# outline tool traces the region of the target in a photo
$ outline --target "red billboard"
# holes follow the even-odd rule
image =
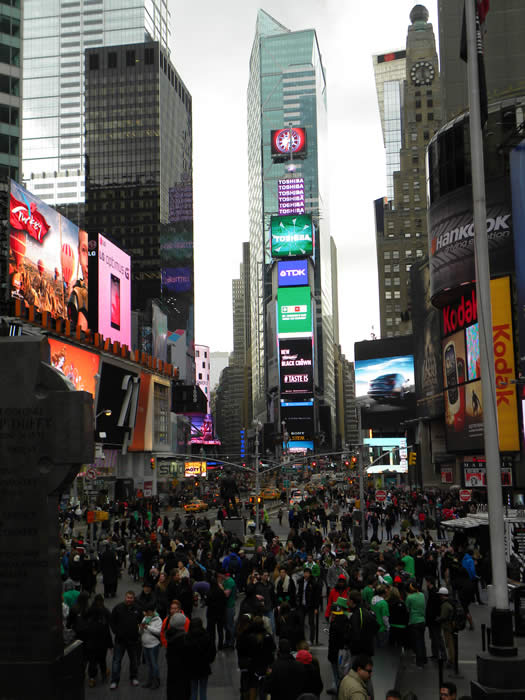
[[[87,391],[95,398],[96,384],[96,375],[98,374],[100,358],[98,354],[84,350],[61,340],[52,338],[48,338],[50,349],[50,355],[51,365],[61,373],[74,384],[75,388],[80,391]]]
[[[286,128],[271,131],[271,150],[272,156],[281,156],[306,157],[306,129],[302,127],[288,127]]]

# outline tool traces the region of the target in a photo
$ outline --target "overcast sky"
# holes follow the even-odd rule
[[[340,337],[343,352],[352,360],[354,341],[370,338],[372,326],[379,335],[379,322],[373,200],[386,194],[385,158],[371,58],[373,54],[405,47],[410,11],[416,2],[406,0],[269,0],[264,4],[255,0],[169,0],[172,18],[172,60],[193,97],[196,342],[210,346],[212,351],[229,351],[233,348],[232,328],[231,280],[239,277],[242,242],[249,240],[248,223],[246,97],[249,73],[249,60],[258,9],[263,9],[291,30],[316,29],[328,81],[329,142],[331,153],[331,174],[329,186],[330,226],[338,249]],[[437,38],[437,0],[425,2]]]

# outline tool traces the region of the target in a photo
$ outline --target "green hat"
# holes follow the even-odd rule
[[[336,606],[343,608],[347,610],[348,608],[348,601],[346,598],[342,597],[338,597],[335,603]]]

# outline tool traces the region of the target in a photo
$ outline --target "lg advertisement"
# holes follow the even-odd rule
[[[38,312],[48,312],[52,318],[68,318],[84,330],[88,329],[88,234],[11,179],[10,184],[10,220],[9,270],[11,296],[22,301],[26,306],[34,305]]]
[[[292,157],[306,157],[306,129],[301,127],[290,127],[271,131],[271,152],[273,160],[279,162],[284,155],[288,159],[292,154]]]
[[[291,261],[278,261],[278,287],[301,286],[308,286],[308,260],[293,260]]]
[[[314,232],[311,215],[307,214],[291,214],[293,215],[272,216],[270,228],[271,248],[271,254],[273,258],[309,256],[314,254]]]
[[[306,338],[302,339],[283,339],[279,341],[280,390],[281,396],[289,398],[293,397],[297,400],[307,400],[313,397],[314,382],[313,365],[313,344],[311,339]]]
[[[312,318],[311,291],[309,287],[299,287],[287,288],[278,288],[277,301],[277,312],[278,334],[279,338],[292,337],[310,337],[312,333]]]
[[[364,428],[399,429],[399,421],[415,417],[415,395],[413,342],[412,335],[381,340],[360,342],[355,344],[355,368],[356,404],[361,407],[362,423]]]
[[[62,341],[57,340],[53,338],[48,338],[50,349],[50,362],[53,367],[71,381],[76,390],[89,392],[94,398],[96,389],[96,376],[98,373],[100,360],[99,355],[82,349]]]
[[[447,448],[453,451],[484,450],[483,401],[481,382],[479,326],[477,320],[477,303],[474,285],[466,288],[458,301],[441,308],[443,335],[442,346],[446,433]],[[511,307],[510,278],[502,277],[491,281],[492,316],[495,365],[499,444],[500,451],[509,452],[519,450],[519,434],[516,389],[508,380],[515,377],[514,352]]]
[[[131,257],[101,234],[97,235],[98,283],[98,332],[115,342],[119,342],[123,345],[131,346]]]

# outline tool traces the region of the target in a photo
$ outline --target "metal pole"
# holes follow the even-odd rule
[[[256,508],[256,536],[260,535],[259,534],[260,509],[259,500],[260,493],[259,472],[259,424],[257,423],[255,427],[256,432],[255,437],[255,475],[256,479],[255,486]]]
[[[364,483],[364,470],[362,448],[363,450],[361,430],[362,432],[361,415],[361,407],[357,406],[358,418],[358,438],[359,442],[358,447],[358,458],[359,480],[360,511],[361,519],[362,540],[366,540],[365,533],[365,517],[366,513]]]
[[[505,553],[504,520],[498,433],[495,373],[491,306],[490,275],[486,218],[483,142],[480,113],[476,26],[476,0],[465,0],[467,33],[471,163],[472,181],[475,262],[476,270],[476,289],[480,342],[481,372],[483,404],[484,442],[486,464],[487,492],[490,527],[491,560],[495,606],[497,610],[509,610]]]

